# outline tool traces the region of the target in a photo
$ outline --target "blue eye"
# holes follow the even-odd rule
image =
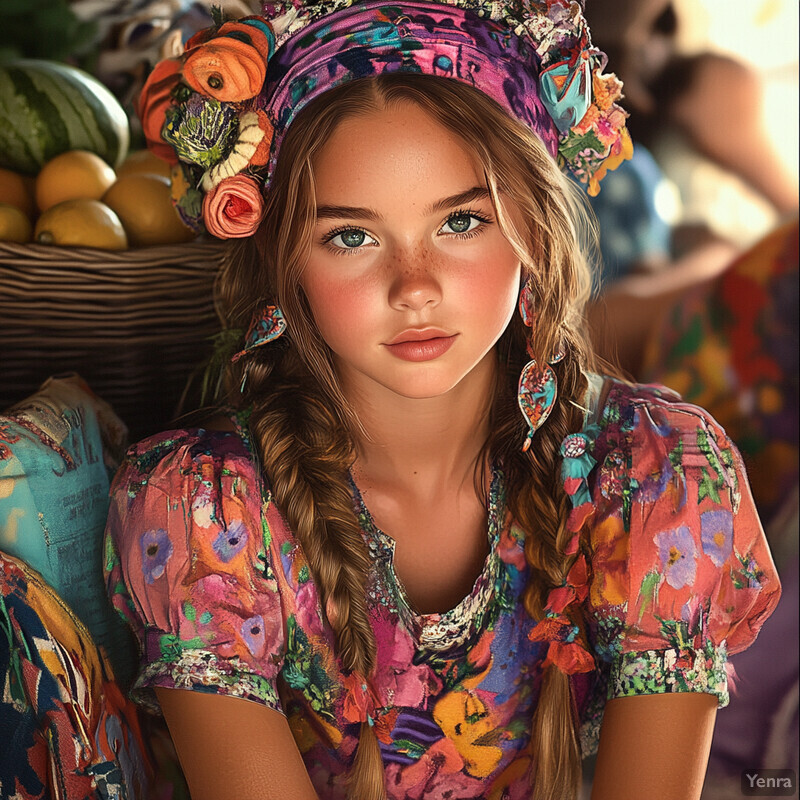
[[[366,234],[362,231],[352,230],[343,233],[339,235],[344,246],[349,247],[359,247],[365,242]]]
[[[478,222],[475,218],[468,214],[458,214],[449,218],[446,223],[454,233],[464,233],[471,229],[473,222]]]
[[[365,245],[376,244],[375,240],[364,231],[356,228],[346,228],[333,231],[326,237],[325,241],[337,248],[353,250],[360,248]]]
[[[478,214],[470,212],[456,212],[449,216],[440,230],[440,232],[447,234],[448,233],[459,235],[471,234],[483,225],[489,223],[490,220]]]

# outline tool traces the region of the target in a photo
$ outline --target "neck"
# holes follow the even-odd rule
[[[449,392],[432,398],[416,399],[403,397],[380,387],[368,395],[345,383],[344,390],[364,429],[364,435],[357,436],[354,475],[361,488],[389,487],[434,493],[446,488],[472,486],[489,430],[489,413],[492,401],[495,372],[494,354],[490,352],[476,368]]]

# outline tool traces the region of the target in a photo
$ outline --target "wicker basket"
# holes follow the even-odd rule
[[[181,409],[177,408],[189,380],[211,352],[210,338],[219,328],[212,300],[212,286],[225,252],[225,244],[200,240],[191,243],[114,252],[91,249],[0,243],[0,410],[32,393],[49,375],[77,370],[99,396],[108,401],[130,429],[133,440],[167,427]],[[189,395],[187,406],[197,399]]]

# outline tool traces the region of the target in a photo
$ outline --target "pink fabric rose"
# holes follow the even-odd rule
[[[251,177],[239,174],[223,180],[203,198],[203,221],[209,233],[221,239],[244,238],[254,233],[261,221],[264,209],[259,183]]]

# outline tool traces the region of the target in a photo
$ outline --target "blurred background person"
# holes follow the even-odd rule
[[[597,45],[609,53],[610,66],[623,79],[630,126],[636,147],[634,159],[609,176],[600,195],[589,199],[600,225],[602,278],[591,317],[599,350],[635,377],[641,368],[642,348],[654,317],[691,286],[713,279],[739,254],[797,212],[797,6],[785,0],[720,5],[714,0],[687,3],[679,0],[589,0],[587,11]]]

